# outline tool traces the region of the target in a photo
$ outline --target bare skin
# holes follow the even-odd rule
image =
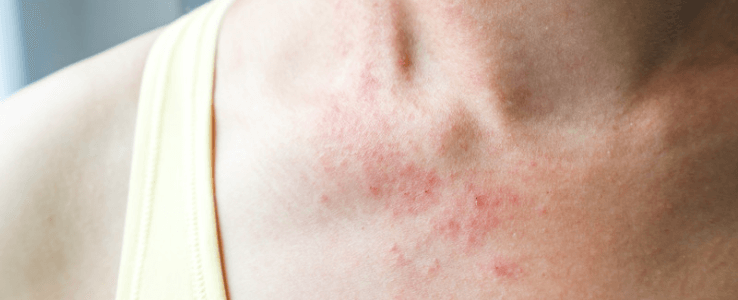
[[[215,189],[225,269],[230,299],[734,299],[738,293],[738,153],[738,70],[736,25],[727,19],[738,10],[731,0],[700,5],[684,2],[686,8],[669,18],[672,4],[655,1],[614,2],[589,0],[536,2],[468,1],[433,3],[426,1],[368,2],[361,4],[325,0],[282,4],[271,1],[236,1],[226,16],[219,40],[215,94]],[[1,223],[0,238],[11,237],[13,248],[3,244],[0,262],[24,276],[0,277],[14,298],[84,298],[69,283],[102,299],[112,296],[122,233],[126,175],[109,186],[100,182],[99,165],[111,165],[114,174],[128,174],[131,162],[108,151],[132,142],[132,136],[103,139],[130,126],[135,113],[114,110],[117,104],[134,102],[137,95],[112,96],[92,118],[68,124],[99,124],[104,111],[116,111],[120,118],[94,136],[86,126],[66,126],[76,144],[103,145],[88,151],[102,153],[75,166],[61,164],[64,142],[51,143],[42,150],[2,152],[0,167],[18,169],[19,179],[0,181],[0,189],[20,186],[1,202],[5,207],[21,207],[13,222]],[[37,126],[24,125],[25,130],[10,136],[30,150],[40,137]],[[91,169],[77,180],[59,179],[71,169]],[[115,91],[141,83],[132,70],[125,84],[115,83]],[[42,201],[58,194],[69,189],[67,202]],[[35,186],[27,184],[37,168],[45,174]],[[93,110],[94,104],[80,104],[74,111]],[[44,158],[32,167],[17,162]],[[68,222],[45,225],[51,216]],[[88,212],[76,216],[69,203]],[[104,69],[102,62],[85,67]],[[44,94],[27,89],[25,96]],[[675,18],[685,25],[667,25]]]

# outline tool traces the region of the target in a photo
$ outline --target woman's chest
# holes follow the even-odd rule
[[[657,137],[645,137],[601,128],[626,128],[616,123],[590,130],[579,128],[542,138],[546,143],[523,143],[528,138],[491,126],[477,112],[463,105],[450,105],[448,110],[428,111],[413,106],[347,102],[335,100],[319,105],[297,104],[289,109],[276,109],[266,104],[228,111],[224,106],[216,127],[215,166],[216,199],[226,273],[231,297],[271,298],[462,299],[494,298],[517,299],[553,298],[672,297],[673,286],[694,284],[685,274],[709,252],[723,253],[712,259],[725,265],[717,274],[701,274],[702,278],[716,278],[735,265],[727,257],[735,235],[724,234],[727,224],[708,226],[729,219],[717,212],[730,198],[725,193],[736,187],[722,184],[718,193],[698,189],[690,180],[712,173],[694,162],[721,149],[689,154],[664,150]],[[651,121],[636,119],[636,128]]]

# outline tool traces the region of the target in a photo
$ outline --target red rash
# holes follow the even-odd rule
[[[518,196],[507,188],[497,187],[477,187],[472,183],[468,183],[466,188],[445,204],[441,214],[433,219],[433,232],[450,239],[461,242],[468,248],[482,246],[486,235],[506,221],[509,217],[502,214],[504,209],[511,206],[517,206],[519,202]]]
[[[511,187],[500,182],[500,178],[511,175],[498,170],[481,168],[479,157],[499,152],[488,147],[485,141],[493,137],[493,133],[478,125],[473,119],[473,115],[461,109],[452,112],[440,122],[421,123],[428,120],[424,116],[381,101],[378,97],[379,81],[371,74],[370,65],[358,72],[356,88],[351,92],[333,94],[328,100],[330,108],[323,111],[317,120],[315,146],[318,151],[320,172],[325,177],[321,185],[326,188],[317,202],[328,212],[356,211],[380,217],[392,226],[419,225],[407,240],[391,241],[393,246],[384,249],[388,265],[401,273],[410,285],[415,280],[430,280],[441,277],[446,268],[452,270],[451,264],[457,264],[450,256],[461,254],[485,254],[494,236],[513,220],[525,200]],[[486,278],[516,279],[522,271],[514,262],[494,260],[474,267]],[[424,257],[426,249],[431,248],[429,243],[439,243],[452,252]],[[535,163],[519,162],[518,167],[523,169],[536,167]]]
[[[429,147],[439,151],[439,155],[452,155],[466,158],[450,160],[457,163],[469,163],[468,169],[454,172],[442,171],[412,159],[408,150],[404,151],[399,143],[387,141],[395,129],[388,117],[376,109],[349,109],[336,105],[333,110],[326,114],[321,125],[323,152],[321,158],[324,173],[341,187],[352,190],[338,193],[358,192],[364,196],[357,199],[347,199],[344,205],[372,207],[389,214],[394,221],[410,218],[426,218],[430,221],[428,229],[434,240],[445,239],[470,250],[483,246],[487,237],[492,231],[508,222],[513,216],[513,208],[520,205],[520,196],[512,189],[499,183],[497,172],[480,170],[475,167],[473,157],[465,153],[477,148],[478,142],[468,134],[461,131],[476,130],[475,126],[454,119],[444,131],[441,138],[429,138],[433,142],[442,144]],[[329,201],[324,197],[321,202],[327,206]]]
[[[421,168],[416,164],[405,159],[397,150],[384,149],[379,145],[366,150],[359,156],[366,182],[366,187],[371,197],[384,202],[384,208],[392,212],[394,216],[413,215],[426,211],[431,207],[437,205],[439,193],[440,179],[436,171]]]
[[[442,177],[433,168],[424,168],[409,160],[400,152],[387,149],[377,145],[367,150],[357,157],[361,162],[365,182],[364,187],[371,200],[381,202],[384,210],[390,213],[394,219],[416,217],[425,213],[430,213],[431,221],[431,233],[435,236],[448,239],[470,250],[484,245],[486,236],[496,228],[510,219],[509,209],[520,204],[519,196],[511,189],[492,182],[484,172],[468,171],[459,175]]]

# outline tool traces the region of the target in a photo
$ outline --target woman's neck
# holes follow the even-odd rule
[[[330,9],[352,27],[347,37],[362,60],[370,61],[391,82],[417,88],[447,86],[456,90],[461,86],[471,95],[491,103],[506,122],[545,119],[552,116],[559,121],[577,116],[622,110],[630,103],[628,99],[648,82],[656,70],[678,63],[695,54],[707,56],[715,55],[713,48],[709,54],[697,48],[706,46],[698,38],[712,35],[712,44],[727,44],[736,37],[735,25],[729,26],[721,16],[736,8],[717,1],[707,3],[696,1],[628,1],[575,0],[559,1],[423,1],[417,0],[377,1],[349,4],[338,0]]]

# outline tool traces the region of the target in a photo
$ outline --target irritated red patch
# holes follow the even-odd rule
[[[498,152],[485,141],[493,137],[489,131],[479,125],[473,114],[461,109],[453,111],[438,122],[429,122],[427,127],[418,126],[424,119],[411,119],[412,114],[386,103],[372,101],[377,84],[368,67],[357,78],[362,87],[354,93],[334,94],[328,109],[323,111],[316,125],[316,144],[323,175],[330,187],[318,202],[330,211],[340,211],[343,207],[355,208],[366,213],[378,214],[390,217],[387,221],[393,224],[421,224],[419,229],[426,234],[429,241],[459,245],[465,250],[481,249],[488,241],[491,233],[509,223],[521,201],[518,192],[501,182],[500,177],[510,175],[501,170],[479,169],[479,159]],[[535,167],[535,163],[523,162],[523,169]],[[429,149],[425,153],[416,149]]]
[[[438,189],[441,185],[441,181],[437,171],[421,167],[417,164],[406,159],[404,155],[396,150],[383,149],[381,145],[369,148],[359,156],[362,165],[362,169],[366,180],[365,185],[369,194],[375,199],[384,202],[384,208],[392,212],[394,216],[413,215],[427,210],[438,203]]]
[[[482,245],[485,236],[506,221],[510,214],[503,213],[520,203],[518,194],[510,188],[500,184],[494,171],[484,171],[474,168],[445,174],[433,167],[413,159],[409,152],[389,138],[395,129],[389,117],[376,108],[360,105],[350,108],[338,104],[325,114],[320,123],[322,152],[320,158],[324,172],[330,179],[345,183],[340,185],[366,196],[354,201],[370,201],[364,205],[381,208],[395,219],[415,217],[427,212],[431,213],[431,232],[440,237],[463,243],[467,246]],[[461,160],[453,160],[453,163],[466,163],[473,166],[473,158],[466,153],[478,147],[475,137],[465,132],[478,130],[462,119],[437,130],[450,133],[440,135],[445,138],[430,138],[431,142],[440,143],[430,148],[441,150],[439,155],[469,156]],[[321,203],[327,203],[327,199],[322,199]]]
[[[504,222],[508,220],[509,215],[504,213],[510,208],[519,204],[518,195],[508,188],[497,186],[478,186],[474,183],[467,183],[465,189],[460,191],[444,205],[445,209],[437,216],[432,221],[434,233],[461,243],[465,246],[474,248],[483,245],[485,236]]]
[[[326,212],[329,219],[350,210],[349,219],[359,215],[372,223],[373,235],[365,235],[383,245],[379,254],[381,267],[391,272],[396,295],[417,296],[432,290],[436,281],[445,280],[463,267],[480,277],[481,284],[495,278],[516,279],[523,273],[516,263],[499,259],[478,264],[480,259],[488,259],[496,235],[508,229],[524,201],[516,190],[500,179],[510,175],[505,167],[495,168],[494,164],[479,164],[480,157],[493,156],[502,151],[486,146],[491,133],[473,120],[473,114],[460,111],[439,121],[423,123],[425,115],[418,114],[411,120],[412,114],[380,101],[372,101],[374,80],[366,72],[361,79],[367,89],[356,91],[356,95],[331,99],[330,108],[324,109],[316,120],[314,145],[319,161],[317,172],[322,176],[315,188],[323,188],[321,196],[313,198],[320,209],[315,211]],[[528,168],[537,167],[526,160],[520,167],[522,174]],[[424,123],[437,125],[424,127]]]

